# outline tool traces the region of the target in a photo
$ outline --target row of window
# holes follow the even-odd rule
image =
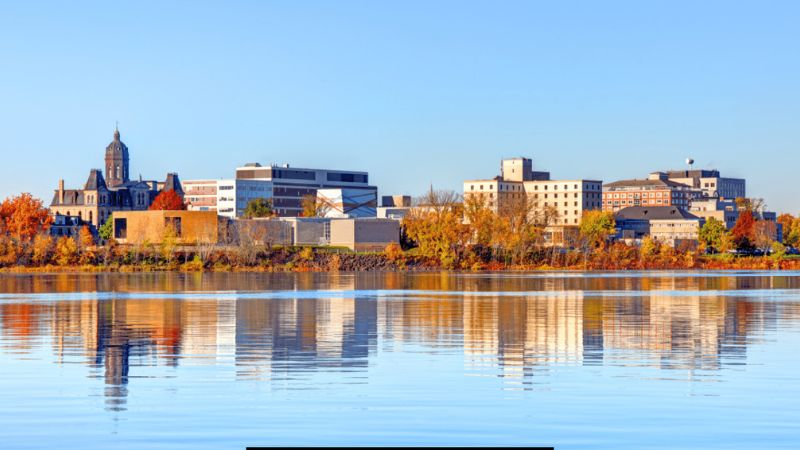
[[[504,190],[522,190],[522,186],[518,185],[509,185],[499,184],[499,190],[502,191],[504,186],[506,189]],[[600,185],[588,184],[583,186],[583,190],[590,191],[600,191]],[[486,190],[494,190],[494,184],[488,184]],[[542,190],[548,190],[550,185],[544,184]],[[478,190],[484,190],[484,184],[478,185]],[[573,186],[574,190],[579,190],[579,184],[574,184]],[[565,184],[563,186],[563,190],[569,190],[569,185]],[[474,192],[476,185],[470,185],[470,190]],[[540,185],[536,184],[534,186],[534,190],[538,191]],[[558,190],[559,185],[552,185],[553,190]],[[510,187],[513,189],[508,189]]]
[[[620,193],[605,193],[603,197],[608,198],[649,198],[666,197],[670,197],[670,192],[648,192],[640,193]],[[671,195],[673,198],[682,197],[682,193],[673,191]]]

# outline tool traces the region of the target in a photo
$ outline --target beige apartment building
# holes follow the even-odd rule
[[[465,199],[471,196],[479,196],[484,199],[486,205],[497,212],[512,202],[527,199],[536,210],[551,208],[558,214],[553,225],[578,225],[585,210],[602,209],[602,181],[585,179],[551,180],[549,172],[536,172],[532,170],[532,161],[527,158],[513,158],[503,160],[501,164],[502,175],[491,179],[465,181],[463,186]]]

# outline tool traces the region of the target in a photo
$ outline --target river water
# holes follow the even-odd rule
[[[203,448],[242,449],[249,445],[533,445],[566,448],[799,448],[800,440],[800,272],[635,272],[611,273],[395,274],[45,274],[0,276],[0,448],[84,449]]]

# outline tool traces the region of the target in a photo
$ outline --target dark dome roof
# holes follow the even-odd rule
[[[123,158],[128,159],[128,149],[126,145],[120,140],[120,134],[118,129],[115,129],[113,141],[107,146],[106,151],[106,155],[109,156],[121,155]]]

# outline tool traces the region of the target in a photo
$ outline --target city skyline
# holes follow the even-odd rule
[[[0,75],[0,93],[5,100],[0,123],[0,147],[7,156],[0,194],[4,198],[26,190],[48,202],[60,177],[71,187],[84,183],[87,169],[103,167],[97,155],[108,142],[116,122],[133,155],[130,175],[178,172],[183,179],[230,178],[236,167],[252,161],[368,171],[380,194],[420,194],[430,186],[459,191],[464,179],[484,178],[502,157],[531,156],[537,169],[550,171],[555,178],[575,177],[608,181],[645,177],[650,171],[682,168],[685,157],[695,158],[697,168],[714,168],[729,176],[747,178],[749,196],[765,198],[771,211],[798,213],[800,204],[788,187],[800,161],[796,153],[800,62],[788,56],[799,51],[793,23],[799,6],[788,2],[753,11],[741,5],[691,5],[646,6],[629,3],[623,8],[575,5],[421,3],[399,7],[356,2],[308,7],[274,3],[239,3],[221,12],[208,3],[185,5],[123,4],[113,8],[92,2],[75,5],[5,5],[0,8],[0,52],[10,69]]]

